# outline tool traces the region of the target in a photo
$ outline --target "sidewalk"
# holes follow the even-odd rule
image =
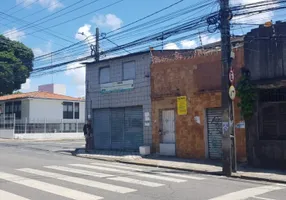
[[[209,161],[190,159],[183,159],[171,157],[165,157],[153,155],[146,157],[141,157],[138,153],[134,152],[112,151],[94,151],[89,153],[85,153],[83,149],[77,149],[73,154],[76,156],[81,157],[99,160],[114,162],[147,166],[151,166],[172,169],[184,170],[189,171],[200,173],[216,175],[222,175],[222,170],[221,163],[216,161]],[[256,168],[252,168],[244,165],[239,165],[237,173],[233,173],[232,177],[246,179],[251,180],[266,181],[278,183],[286,184],[286,171],[260,169]]]

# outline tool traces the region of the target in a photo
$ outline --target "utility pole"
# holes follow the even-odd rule
[[[231,67],[231,53],[230,30],[230,26],[231,14],[229,6],[229,0],[220,0],[220,15],[221,21],[220,20],[221,27],[220,25],[221,31],[221,44],[222,66],[222,74],[221,85],[222,93],[221,102],[223,111],[222,120],[222,147],[223,159],[222,157],[223,163],[223,173],[227,176],[231,176],[232,171],[236,171],[236,161],[235,157],[236,152],[234,151],[235,143],[234,127],[233,106],[233,100],[235,96],[235,90],[233,86],[232,87],[233,80],[231,80],[230,75],[233,71]]]
[[[99,28],[96,28],[96,48],[95,52],[96,50],[95,54],[95,58],[97,62],[100,60],[99,47]]]

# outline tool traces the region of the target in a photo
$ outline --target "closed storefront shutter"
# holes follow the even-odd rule
[[[125,143],[125,149],[136,150],[143,144],[143,112],[142,107],[131,107],[129,108],[125,108],[125,121],[124,125],[125,131],[125,139],[124,137]]]
[[[209,158],[212,159],[221,159],[222,157],[222,109],[220,108],[210,108],[212,109],[207,109],[207,121],[208,141],[208,146]]]
[[[111,148],[115,150],[118,149],[124,149],[124,108],[116,108],[111,110]]]
[[[94,110],[94,140],[96,149],[129,150],[134,150],[138,151],[140,146],[143,144],[143,111],[142,107],[128,107],[124,108],[100,109]]]
[[[111,130],[110,121],[111,123],[110,116],[110,109],[96,109],[93,114],[94,118],[93,123],[94,138],[95,146],[96,149],[110,149],[111,147]]]

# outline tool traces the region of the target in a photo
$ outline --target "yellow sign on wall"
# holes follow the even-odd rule
[[[177,114],[180,115],[186,115],[187,113],[187,100],[186,96],[179,96],[181,97],[177,97]]]

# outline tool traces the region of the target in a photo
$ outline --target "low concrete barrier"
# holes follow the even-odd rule
[[[13,139],[14,137],[14,130],[12,129],[0,129],[0,138],[5,139]]]
[[[56,140],[67,139],[84,139],[84,134],[82,133],[32,133],[28,134],[15,134],[14,137],[16,139],[32,139],[39,140],[52,139]]]

